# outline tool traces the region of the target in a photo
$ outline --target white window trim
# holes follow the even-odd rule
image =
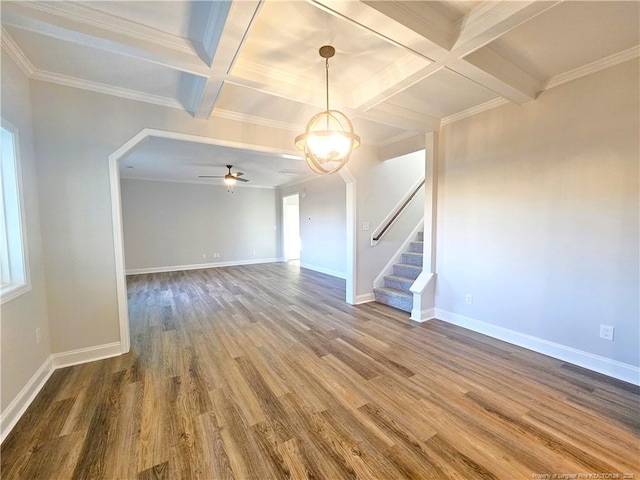
[[[3,304],[18,297],[31,290],[30,268],[28,243],[26,225],[25,205],[24,201],[22,175],[21,160],[21,146],[18,128],[3,118],[0,121],[2,127],[13,135],[15,163],[15,169],[19,218],[18,220],[20,225],[19,231],[23,262],[24,272],[24,277],[21,282],[17,283],[12,282],[4,287],[0,288],[0,304]]]

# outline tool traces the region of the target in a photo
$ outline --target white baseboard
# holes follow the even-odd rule
[[[346,275],[345,273],[315,265],[301,262],[300,267],[318,272],[339,278],[346,279]]]
[[[50,377],[54,370],[52,357],[50,355],[38,369],[29,380],[0,416],[0,443],[2,443],[40,391]]]
[[[416,310],[412,310],[410,319],[417,322],[425,322],[436,318],[435,312],[435,308],[430,308],[425,310],[420,311]]]
[[[112,343],[79,349],[65,352],[57,353],[51,355],[54,369],[57,369],[104,359],[120,355],[122,354],[120,341]]]
[[[275,263],[283,261],[283,258],[267,258],[221,262],[197,264],[156,267],[129,269],[126,270],[126,275],[172,272],[214,268],[222,267],[248,265],[252,264]]]
[[[373,292],[369,293],[357,295],[356,296],[354,300],[355,300],[353,304],[356,305],[367,303],[374,301],[375,301],[375,297]]]
[[[121,355],[122,351],[120,341],[107,344],[48,355],[45,361],[38,369],[27,383],[0,416],[0,443],[2,443],[40,391],[53,372],[57,369]]]
[[[527,349],[612,377],[636,385],[640,385],[640,368],[604,357],[519,332],[440,309],[435,308],[435,318]]]

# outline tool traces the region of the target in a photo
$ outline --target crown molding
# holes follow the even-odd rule
[[[211,116],[240,122],[269,127],[282,129],[294,132],[300,132],[304,131],[306,127],[303,125],[298,125],[285,122],[268,119],[263,117],[259,117],[243,113],[235,112],[216,108],[213,111]]]
[[[598,72],[614,66],[640,57],[640,46],[635,46],[626,50],[613,54],[609,56],[588,64],[554,76],[544,83],[541,92]],[[441,124],[444,126],[508,103],[510,101],[500,97],[449,116],[443,118]]]
[[[554,76],[547,80],[544,85],[542,91],[550,89],[563,84],[598,72],[633,59],[640,57],[640,44],[626,50],[616,53],[593,62],[571,70]]]
[[[470,108],[452,115],[442,118],[441,123],[442,126],[450,124],[458,121],[478,114],[505,104],[510,103],[507,99],[500,97]]]
[[[315,180],[315,179],[320,178],[309,169],[309,172],[302,175],[298,178],[294,178],[289,182],[280,185],[275,188],[279,188],[278,189],[294,187],[308,183]],[[308,168],[305,162],[305,168]]]
[[[272,67],[253,61],[246,61],[242,63],[234,65],[232,74],[238,77],[252,79],[268,79],[275,80],[281,83],[293,86],[299,88],[300,83],[310,83],[324,86],[325,85],[312,78],[307,78],[292,74],[280,69],[275,69]]]
[[[31,78],[36,71],[37,70],[3,26],[1,29],[0,38],[2,47],[18,66],[27,77]]]
[[[423,135],[425,134],[413,131],[406,131],[401,133],[387,138],[378,142],[373,146],[380,147],[384,147],[404,140],[418,135]]]
[[[68,2],[30,2],[23,5],[29,8],[36,10],[111,32],[124,35],[160,46],[192,54],[198,56],[188,39],[109,14],[86,6]]]
[[[211,179],[186,179],[182,178],[178,179],[172,178],[171,179],[158,177],[134,176],[128,176],[121,173],[119,178],[126,180],[151,182],[174,183],[185,184],[202,185],[220,188],[228,189],[227,184],[211,182]],[[278,188],[282,185],[273,186],[263,185],[258,185],[254,184],[250,185],[242,182],[238,182],[233,187],[234,189],[238,188],[265,189],[269,189],[273,190]]]
[[[180,109],[184,109],[183,105],[177,100],[173,98],[165,97],[119,87],[113,86],[78,78],[56,73],[36,70],[31,77],[33,79],[85,90],[119,97],[166,107]]]

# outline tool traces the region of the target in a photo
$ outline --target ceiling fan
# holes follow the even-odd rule
[[[199,178],[223,178],[225,183],[228,185],[234,185],[237,181],[244,182],[248,182],[248,179],[238,178],[245,174],[242,172],[237,172],[231,173],[232,165],[225,165],[228,169],[228,173],[224,175],[199,175]]]

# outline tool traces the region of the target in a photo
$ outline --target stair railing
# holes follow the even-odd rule
[[[371,236],[371,246],[375,246],[382,238],[389,229],[401,215],[405,209],[409,206],[411,202],[425,185],[425,178],[423,177],[398,204],[373,232]]]

